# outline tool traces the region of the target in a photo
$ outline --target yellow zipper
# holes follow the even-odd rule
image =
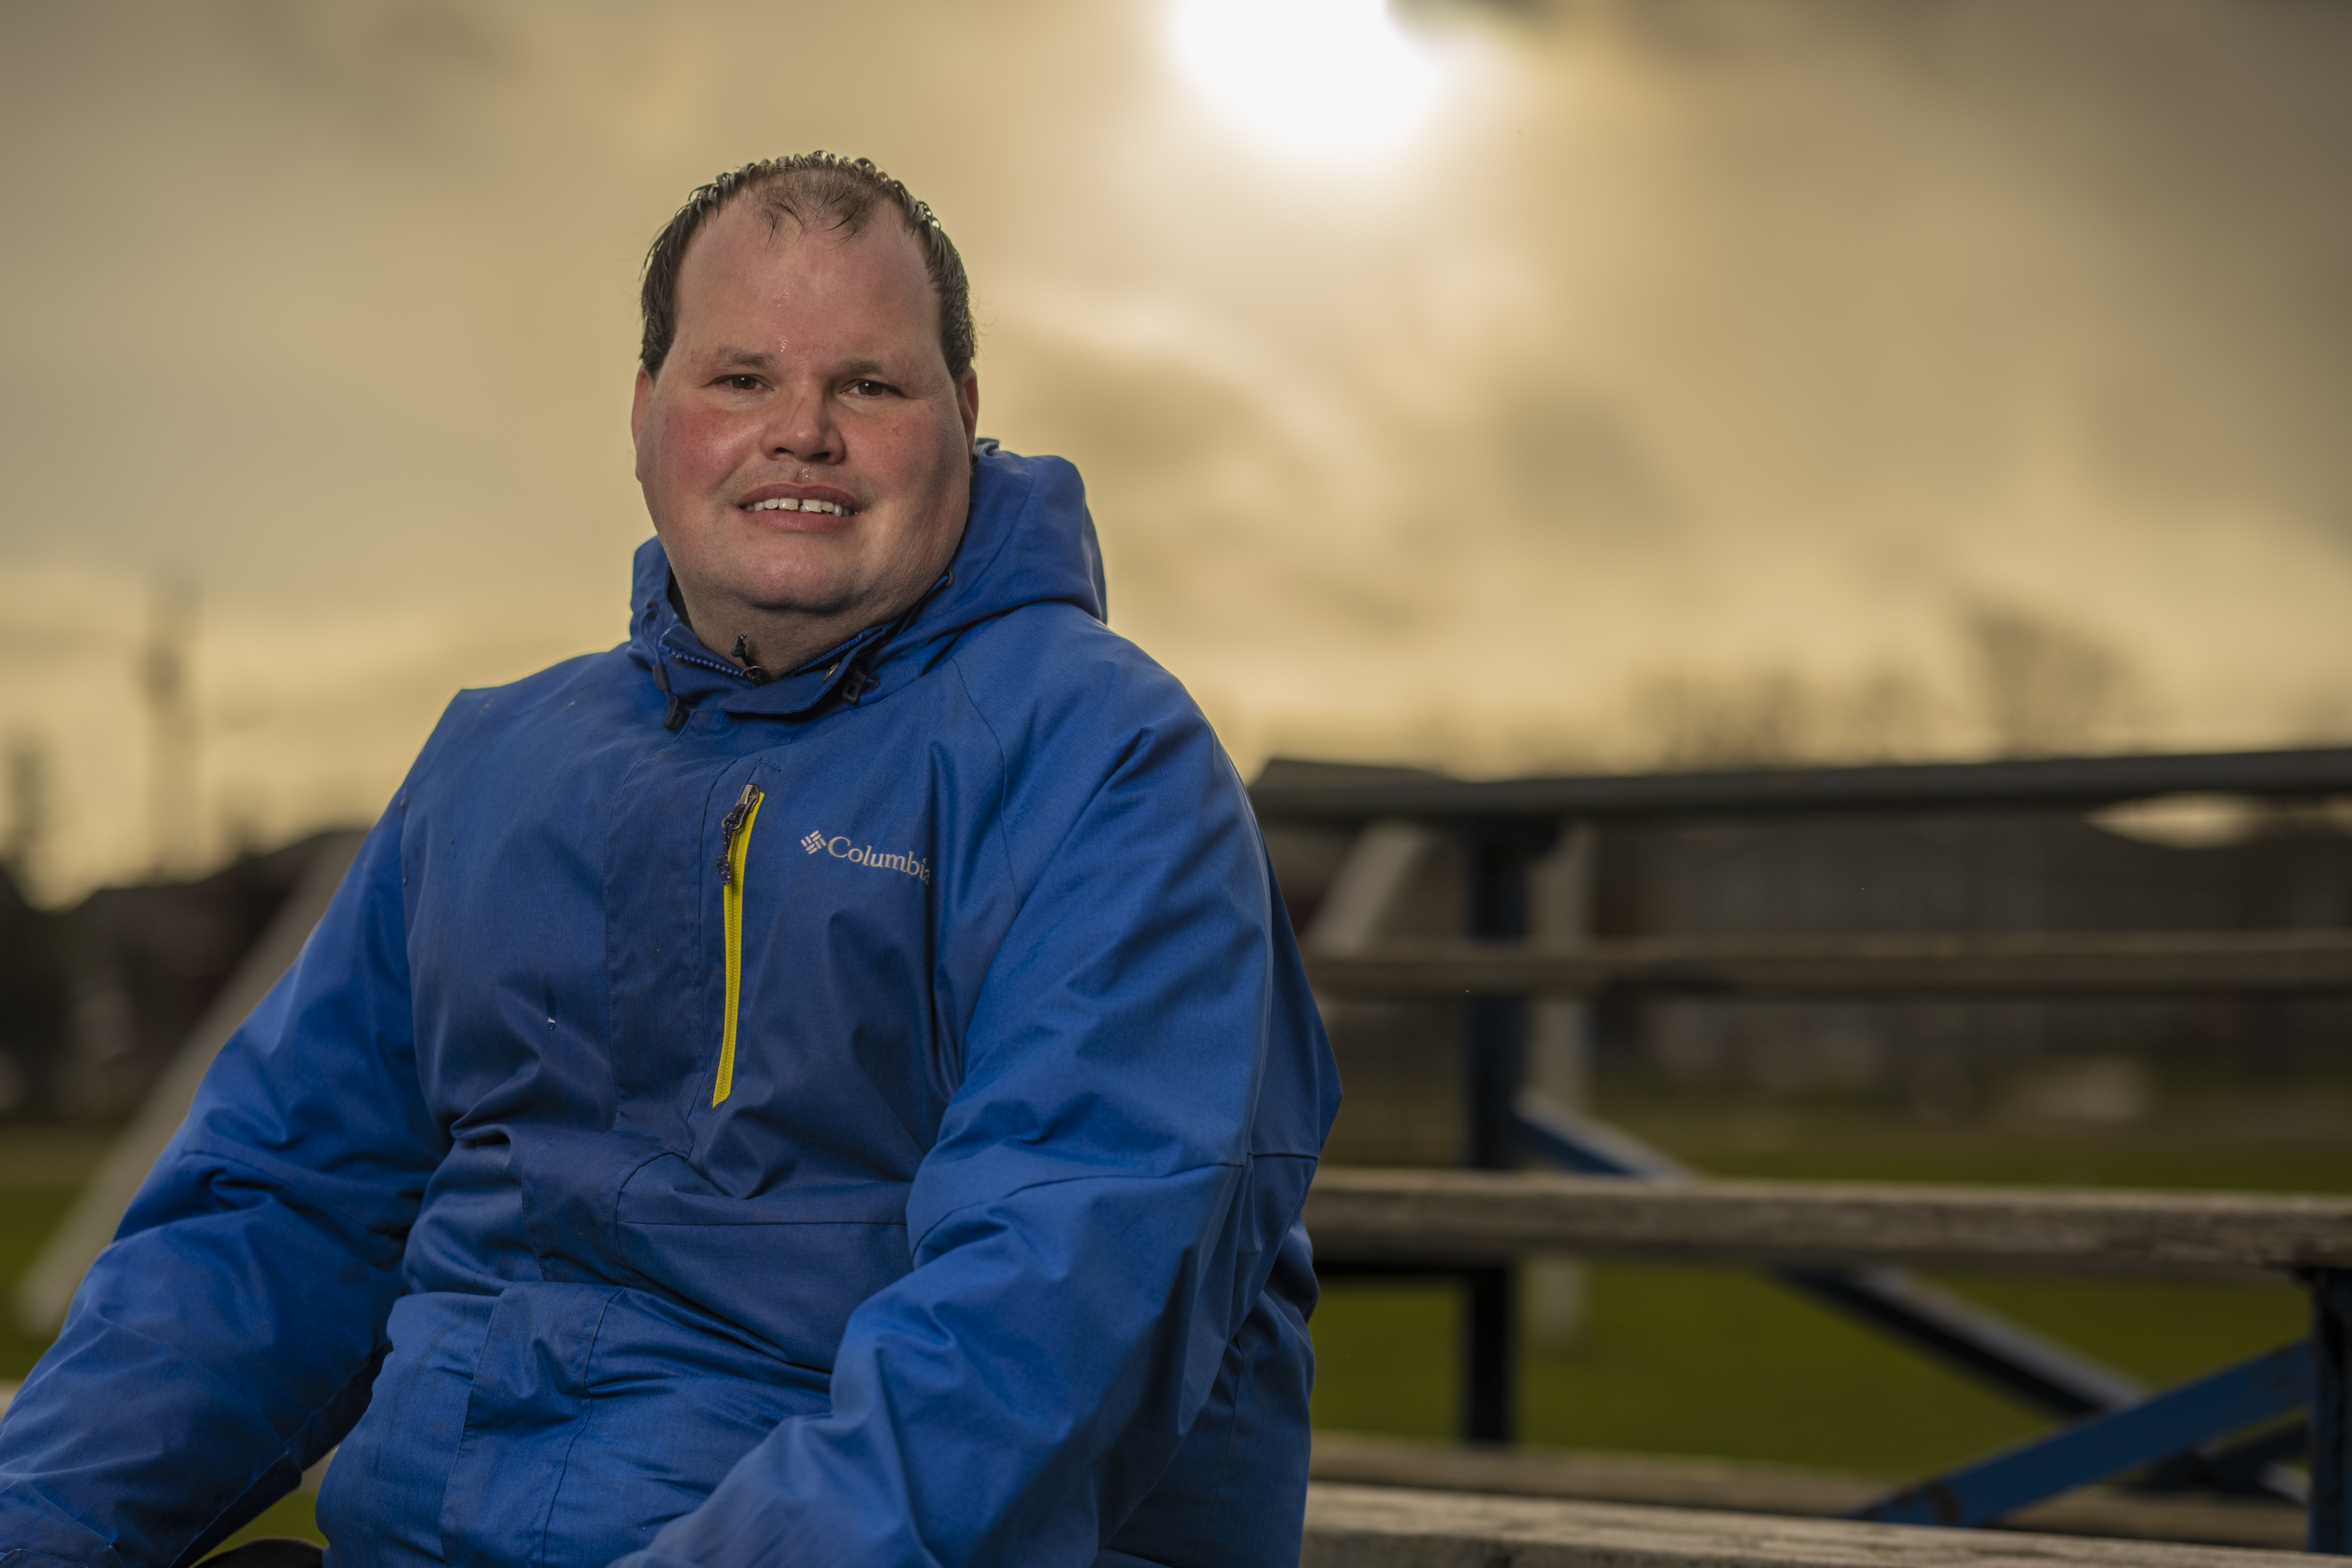
[[[712,1101],[715,1107],[730,1096],[735,1058],[741,973],[742,901],[750,837],[764,794],[749,782],[722,824],[722,852],[719,863],[724,923],[725,996],[721,1047]]]

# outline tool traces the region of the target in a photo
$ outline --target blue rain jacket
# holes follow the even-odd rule
[[[188,1563],[341,1442],[318,1505],[336,1567],[584,1565],[1295,1565],[1306,1480],[1313,1272],[1298,1210],[1338,1098],[1337,1079],[1241,783],[1180,684],[1106,626],[1098,551],[1074,468],[987,450],[953,570],[911,616],[763,686],[711,656],[676,615],[658,543],[638,552],[630,643],[452,703],[299,961],[230,1043],[0,1430],[0,1568]]]

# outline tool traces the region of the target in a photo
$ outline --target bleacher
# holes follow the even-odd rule
[[[2188,791],[2300,802],[2352,794],[2352,751],[1469,782],[1391,771],[1276,767],[1253,791],[1263,822],[1352,829],[1355,842],[1303,938],[1318,998],[1447,1001],[1462,1007],[1465,1171],[1326,1167],[1307,1205],[1319,1269],[1331,1278],[1445,1275],[1464,1284],[1462,1462],[1423,1468],[1422,1487],[1318,1482],[1306,1561],[1317,1564],[2261,1563],[2278,1552],[1982,1530],[2111,1477],[2240,1500],[2302,1495],[2308,1551],[2352,1553],[2347,1362],[2352,1337],[2352,1197],[1708,1180],[1525,1081],[1531,999],[1648,994],[1947,997],[2331,996],[2352,993],[2352,931],[2333,928],[1630,939],[1530,921],[1530,877],[1563,843],[1625,820],[2096,808]],[[1516,1433],[1517,1271],[1527,1258],[1561,1256],[1746,1264],[2012,1396],[2061,1423],[2044,1436],[1851,1505],[1847,1520],[1805,1519],[1684,1508],[1494,1494],[1531,1489],[1497,1483]],[[1907,1272],[1923,1267],[2192,1279],[2283,1279],[2310,1293],[2310,1335],[2151,1394]],[[1400,895],[1415,838],[1449,840],[1465,871],[1461,936],[1384,939],[1382,903]],[[1360,1479],[1412,1479],[1412,1466],[1358,1465]]]

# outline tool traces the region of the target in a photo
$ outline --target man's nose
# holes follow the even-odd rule
[[[814,389],[799,389],[779,402],[765,441],[772,456],[791,458],[805,462],[829,461],[839,456],[839,441],[827,400],[821,391]]]

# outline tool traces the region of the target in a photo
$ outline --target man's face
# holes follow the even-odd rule
[[[638,375],[633,414],[637,476],[697,632],[721,652],[745,634],[761,660],[780,671],[910,605],[947,565],[967,517],[977,377],[950,378],[939,342],[939,307],[918,244],[888,213],[876,211],[856,237],[782,220],[772,233],[754,199],[740,199],[708,221],[688,248],[677,284],[676,340],[657,376]]]

